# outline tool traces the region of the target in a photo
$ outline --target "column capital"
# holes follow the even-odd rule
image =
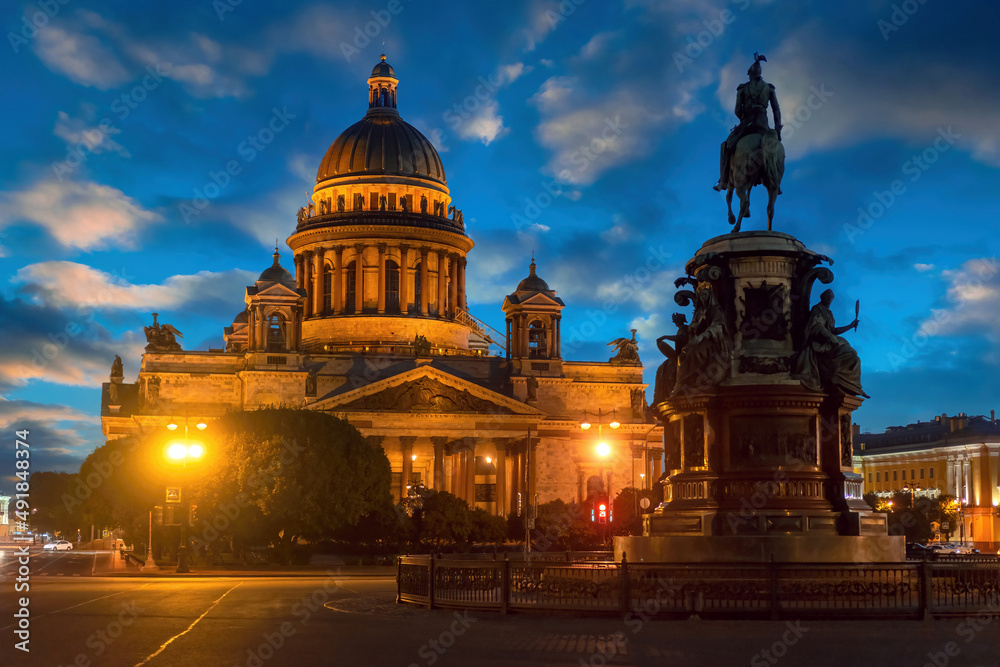
[[[353,244],[353,246],[355,250],[358,254],[362,254],[364,251],[366,247],[366,245],[361,243],[355,243],[357,244]]]
[[[410,248],[410,244],[399,244],[398,247],[401,252],[403,254],[407,253]]]
[[[385,243],[379,243],[375,245],[377,249],[380,255],[385,253],[387,248],[387,244]]]
[[[431,250],[431,248],[427,246],[421,246],[419,250],[422,258],[426,259]]]
[[[400,436],[399,440],[402,446],[407,448],[411,448],[415,442],[418,436]]]

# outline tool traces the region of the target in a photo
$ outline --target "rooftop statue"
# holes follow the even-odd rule
[[[749,197],[751,188],[757,185],[764,185],[768,192],[768,230],[771,230],[775,199],[781,192],[780,186],[784,169],[784,151],[781,141],[781,116],[774,86],[762,80],[761,62],[766,62],[766,57],[754,53],[754,62],[748,70],[749,81],[739,85],[734,113],[740,120],[721,147],[719,181],[713,188],[718,191],[726,190],[726,199],[729,210],[729,222],[734,225],[733,232],[738,232],[743,219],[750,216]],[[731,205],[734,189],[740,201],[739,217],[733,214]],[[774,130],[769,127],[767,115],[768,104],[772,109],[775,125]]]
[[[632,339],[620,337],[606,344],[609,346],[614,346],[616,350],[616,355],[608,360],[613,364],[639,364],[638,345],[636,337],[637,329],[631,329]]]
[[[146,351],[181,351],[181,347],[175,338],[183,336],[179,330],[169,324],[164,324],[160,325],[157,320],[158,313],[153,313],[153,326],[143,327],[147,341]]]

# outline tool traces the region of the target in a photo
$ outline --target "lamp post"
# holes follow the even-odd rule
[[[613,516],[611,503],[612,499],[611,495],[612,491],[611,487],[610,480],[605,481],[604,476],[605,472],[603,462],[611,453],[611,447],[603,438],[603,428],[605,424],[605,420],[609,419],[606,425],[610,428],[614,430],[619,428],[621,424],[617,419],[615,409],[607,413],[598,408],[596,424],[598,428],[598,440],[595,450],[598,457],[602,462],[600,469],[601,484],[605,486],[604,494],[607,498],[609,516]],[[580,424],[581,429],[587,431],[594,425],[586,418],[594,413],[584,411],[584,419]]]
[[[190,443],[189,438],[189,419],[185,416],[183,425],[184,437],[183,442],[174,442],[169,444],[165,452],[168,459],[181,464],[182,470],[186,470],[188,460],[196,461],[202,458],[204,454],[204,447],[199,443]],[[180,542],[178,550],[178,561],[176,573],[189,573],[187,558],[187,547],[186,542],[187,528],[190,518],[190,504],[182,495],[179,499],[179,504],[184,508],[181,519]],[[165,426],[171,431],[175,431],[180,427],[174,420]],[[206,430],[207,424],[199,419],[195,426],[199,430]],[[182,472],[182,480],[184,476]]]
[[[962,546],[965,546],[965,511],[967,500],[963,498],[960,503],[958,514],[959,514],[960,528],[960,539]]]
[[[901,489],[905,492],[909,492],[910,498],[910,509],[914,509],[914,492],[919,492],[923,490],[920,486],[912,487],[908,485],[904,485]]]

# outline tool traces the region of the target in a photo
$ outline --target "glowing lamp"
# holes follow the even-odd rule
[[[608,456],[610,453],[610,446],[606,443],[602,442],[597,445],[596,450],[598,455],[604,457]]]
[[[181,443],[172,443],[167,450],[167,456],[172,459],[181,460],[185,458],[188,449]]]

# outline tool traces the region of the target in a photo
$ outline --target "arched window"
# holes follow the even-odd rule
[[[329,265],[325,265],[323,277],[323,294],[322,305],[324,312],[328,312],[332,310],[332,296],[333,268]]]
[[[528,354],[529,358],[542,358],[547,356],[546,331],[544,324],[540,320],[535,320],[529,325],[528,338]]]
[[[280,314],[275,313],[269,316],[267,322],[267,352],[279,352],[284,351],[284,321]]]
[[[385,288],[386,292],[385,296],[386,312],[393,313],[400,313],[400,293],[399,295],[400,280],[399,265],[393,260],[386,261],[385,276]]]
[[[346,268],[346,283],[345,306],[345,312],[349,314],[358,312],[356,308],[356,261],[351,261]]]
[[[415,312],[420,312],[421,297],[422,289],[422,282],[421,263],[419,262],[415,265],[413,282],[414,290],[414,300],[413,300]]]

